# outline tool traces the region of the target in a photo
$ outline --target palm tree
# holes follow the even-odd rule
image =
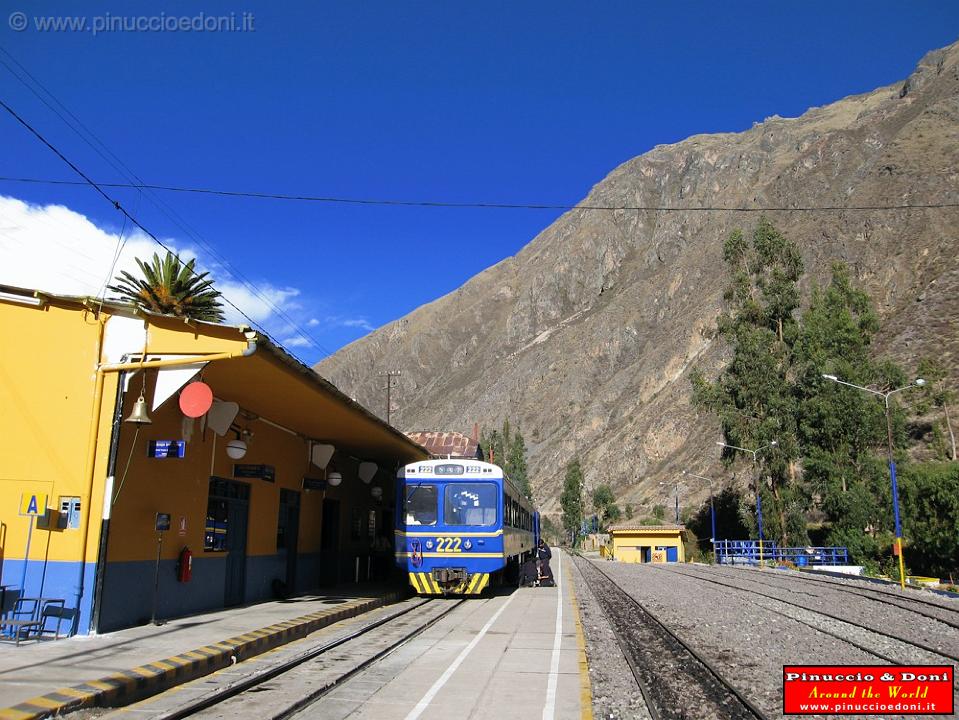
[[[119,294],[120,298],[134,303],[154,312],[200,321],[222,322],[224,318],[219,299],[221,293],[213,289],[211,280],[206,279],[209,272],[197,273],[194,269],[196,258],[184,264],[179,257],[168,251],[162,261],[156,252],[148,265],[137,257],[136,261],[142,273],[142,278],[136,278],[127,271],[123,271],[114,279],[117,284],[108,286],[109,290]]]

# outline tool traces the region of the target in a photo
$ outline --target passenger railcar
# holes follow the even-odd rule
[[[435,459],[409,464],[399,470],[397,476],[397,505],[395,555],[397,566],[406,572],[415,591],[423,595],[477,595],[506,576],[511,579],[516,576],[520,563],[531,557],[535,549],[534,523],[537,519],[531,503],[513,486],[499,466],[482,461],[465,459]]]

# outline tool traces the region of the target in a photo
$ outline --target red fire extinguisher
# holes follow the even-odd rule
[[[179,555],[177,567],[177,580],[180,582],[190,582],[192,575],[192,553],[188,547],[184,547],[181,551]]]

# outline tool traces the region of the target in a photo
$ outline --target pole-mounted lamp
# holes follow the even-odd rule
[[[902,532],[899,505],[896,466],[893,454],[894,450],[889,399],[892,395],[912,388],[924,386],[926,381],[919,377],[910,385],[884,392],[840,380],[836,375],[828,374],[822,374],[823,378],[838,384],[854,388],[871,394],[883,398],[884,404],[887,429],[888,455],[888,462],[890,474],[897,556],[899,560],[900,582],[901,588],[905,589],[905,571],[902,544]]]
[[[752,455],[754,468],[756,471],[755,483],[756,505],[759,547],[759,557],[760,567],[762,567],[763,557],[763,535],[762,518],[761,499],[759,487],[758,465],[757,458],[760,451],[778,446],[778,440],[772,440],[771,442],[756,449],[750,449],[732,445],[719,441],[716,444],[720,446],[748,453]]]

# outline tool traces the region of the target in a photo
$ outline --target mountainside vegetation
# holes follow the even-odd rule
[[[885,422],[881,400],[822,379],[823,373],[884,389],[916,377],[924,358],[935,358],[940,374],[924,388],[897,396],[893,427],[897,459],[912,467],[952,458],[955,430],[954,392],[959,381],[959,59],[959,44],[929,53],[906,80],[810,110],[797,118],[770,117],[743,132],[693,136],[676,144],[659,146],[618,166],[592,189],[579,208],[567,212],[518,253],[477,275],[462,287],[353,343],[320,364],[317,371],[372,408],[385,368],[403,371],[394,393],[396,426],[467,431],[476,423],[490,428],[506,417],[522,427],[531,489],[539,507],[556,521],[577,514],[565,489],[574,459],[581,479],[580,517],[595,488],[607,485],[621,508],[630,507],[639,521],[672,514],[675,484],[684,469],[735,490],[752,511],[758,475],[766,538],[789,542],[843,540],[864,557],[882,558],[889,548],[890,491],[883,449]],[[738,415],[694,400],[693,371],[731,396]],[[708,496],[709,484],[686,479],[678,492],[682,515],[696,514]],[[717,448],[719,440],[753,450],[776,439],[778,445],[753,457]],[[908,561],[913,551],[904,467],[902,502]],[[737,347],[750,364],[734,364]],[[755,512],[743,512],[743,522],[754,523]]]

